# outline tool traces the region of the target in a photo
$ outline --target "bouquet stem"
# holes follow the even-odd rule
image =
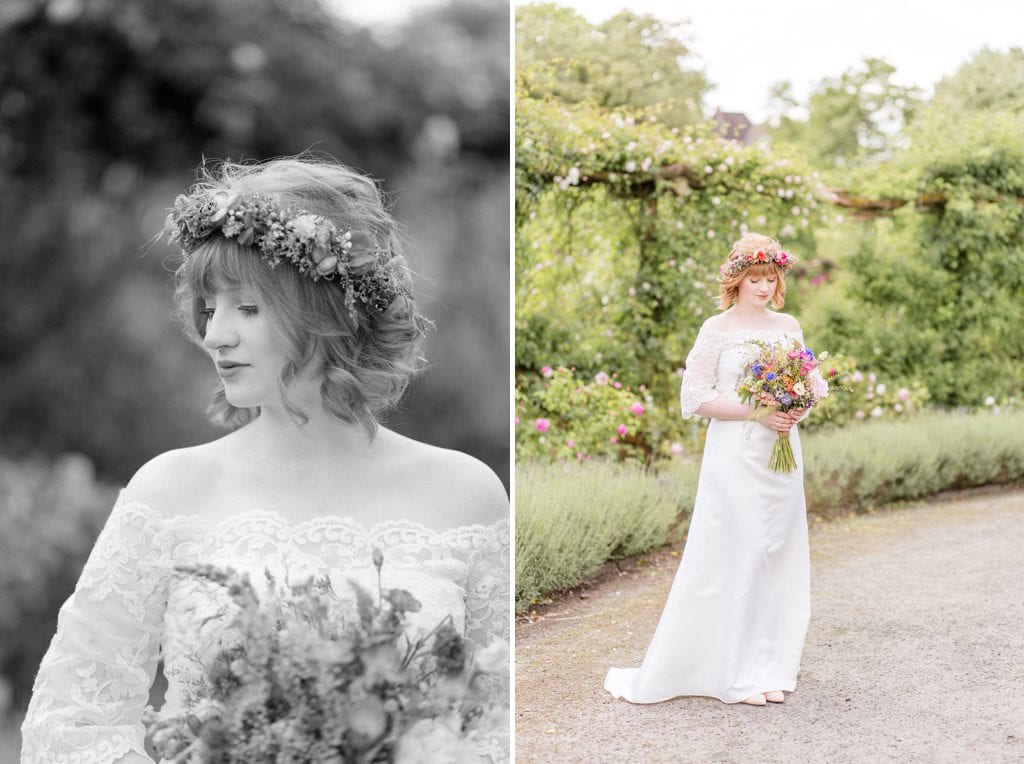
[[[770,455],[768,466],[771,471],[787,474],[792,473],[797,467],[794,455],[792,449],[788,433],[779,433]]]

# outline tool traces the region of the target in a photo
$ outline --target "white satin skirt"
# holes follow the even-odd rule
[[[810,568],[801,447],[796,427],[789,434],[798,469],[787,475],[768,471],[767,462],[777,434],[760,424],[715,419],[709,424],[692,518],[682,559],[656,630],[640,668],[610,668],[603,686],[614,696],[635,703],[654,703],[680,696],[710,696],[731,704],[768,690],[794,691],[810,614]]]

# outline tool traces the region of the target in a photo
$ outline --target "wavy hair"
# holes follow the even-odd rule
[[[398,405],[412,378],[426,366],[421,351],[424,323],[411,292],[412,275],[405,258],[399,228],[376,181],[337,162],[305,155],[252,164],[228,162],[202,165],[193,191],[259,193],[272,197],[285,207],[292,205],[328,219],[342,230],[349,228],[373,232],[381,246],[390,250],[400,283],[406,287],[384,311],[372,311],[357,301],[355,322],[349,314],[340,285],[326,281],[315,282],[286,263],[273,268],[252,248],[215,234],[182,260],[175,273],[177,313],[187,336],[201,348],[207,322],[202,312],[206,298],[221,290],[244,286],[253,288],[273,316],[275,330],[289,358],[278,381],[282,399],[291,415],[303,424],[309,417],[289,400],[288,387],[302,369],[312,362],[322,365],[324,376],[320,391],[325,410],[338,420],[362,426],[371,437],[375,436],[381,414]],[[237,408],[228,402],[221,383],[206,413],[213,422],[235,429],[259,416],[257,408]]]
[[[718,301],[720,310],[727,310],[737,299],[740,285],[745,278],[752,276],[761,278],[774,274],[777,278],[775,290],[770,302],[773,307],[778,310],[784,306],[786,290],[785,273],[781,267],[772,261],[771,263],[756,263],[731,276],[719,277],[719,296]],[[753,232],[745,235],[732,245],[729,256],[735,254],[748,255],[760,250],[782,250],[781,243],[770,237]]]

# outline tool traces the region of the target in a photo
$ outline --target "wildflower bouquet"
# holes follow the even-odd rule
[[[234,611],[232,629],[240,639],[215,655],[198,687],[190,688],[194,701],[188,714],[165,719],[151,709],[144,720],[154,749],[165,761],[182,764],[299,762],[366,763],[374,762],[479,761],[476,734],[501,726],[506,710],[489,701],[486,683],[480,675],[508,672],[508,645],[499,640],[474,655],[448,616],[427,634],[414,640],[406,634],[405,615],[422,607],[407,590],[381,588],[382,552],[373,550],[378,579],[376,597],[353,583],[354,601],[337,596],[328,578],[312,579],[298,586],[282,587],[267,573],[273,596],[261,603],[247,575],[203,565],[180,567],[180,571],[224,588]]]
[[[802,348],[799,342],[795,340],[788,346],[780,342],[768,343],[755,339],[752,343],[760,346],[760,353],[747,366],[738,383],[737,393],[741,401],[754,404],[755,408],[768,408],[784,411],[809,409],[818,401],[828,396],[829,386],[817,367],[817,359],[810,349]],[[779,433],[770,455],[768,466],[771,471],[789,473],[797,468],[788,434]],[[822,353],[822,359],[826,358],[828,353]]]

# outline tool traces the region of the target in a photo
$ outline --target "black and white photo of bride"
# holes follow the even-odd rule
[[[6,593],[0,669],[4,722],[0,755],[28,762],[256,761],[505,761],[509,756],[508,251],[508,6],[458,2],[416,10],[387,23],[351,19],[332,3],[262,0],[236,7],[143,1],[125,10],[108,3],[25,2],[0,15],[5,118],[3,214],[12,247],[0,270],[6,294],[0,468],[0,590]],[[426,44],[427,38],[449,40],[455,53]]]

